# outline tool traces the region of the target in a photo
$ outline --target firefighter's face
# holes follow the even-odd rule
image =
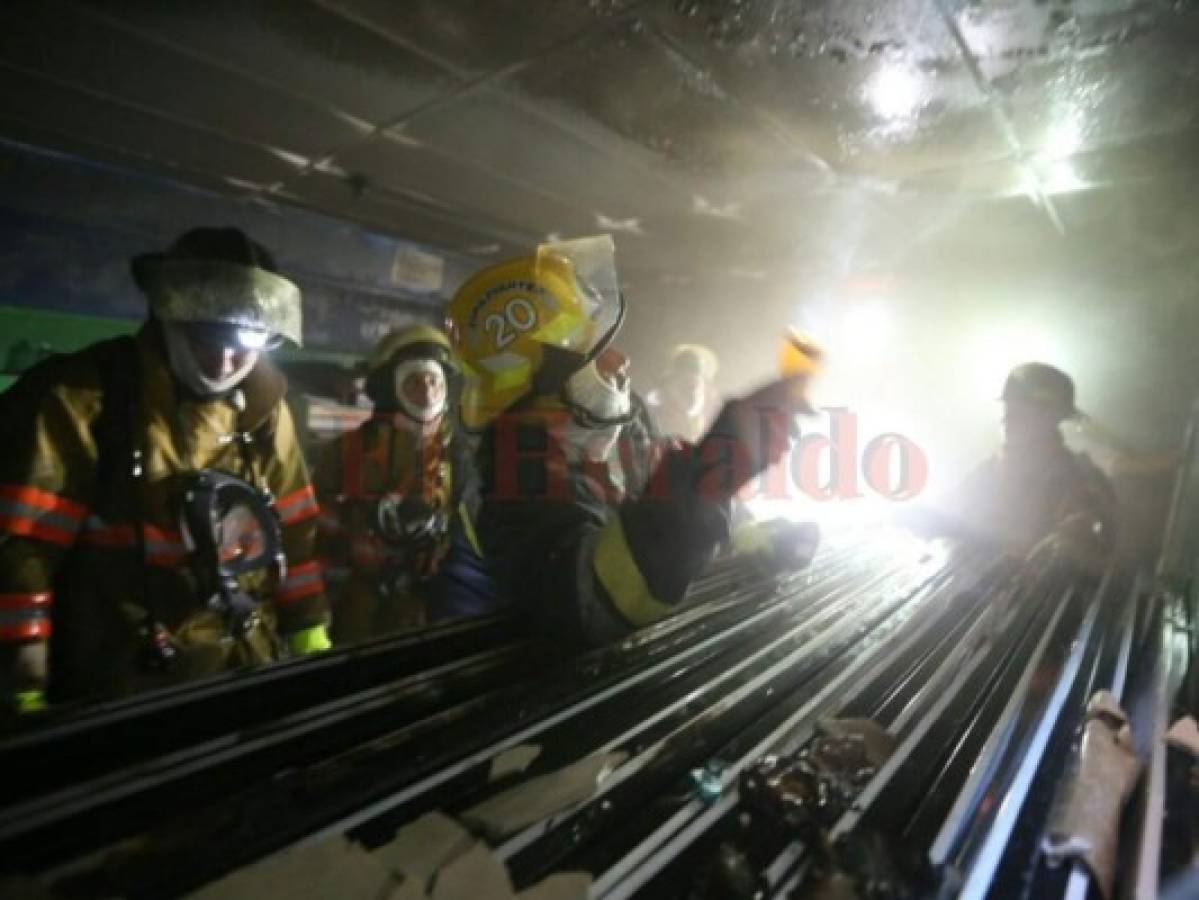
[[[1056,435],[1059,420],[1054,411],[1041,404],[1012,400],[1004,403],[1004,409],[1002,422],[1004,442],[1007,447],[1019,447],[1042,443]]]
[[[403,398],[415,407],[423,409],[430,409],[438,407],[444,402],[446,395],[446,381],[439,371],[428,369],[420,371],[411,372],[404,377],[400,388]]]
[[[258,351],[238,346],[228,346],[230,342],[215,340],[208,334],[189,332],[188,338],[193,357],[202,375],[214,381],[221,381],[250,366],[257,360]]]

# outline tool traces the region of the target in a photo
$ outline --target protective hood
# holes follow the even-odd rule
[[[563,392],[572,416],[565,437],[568,448],[593,460],[604,460],[608,458],[623,428],[632,418],[631,384],[626,380],[623,386],[618,386],[600,374],[593,360],[568,379]]]
[[[567,380],[564,390],[568,404],[577,415],[584,419],[584,423],[600,425],[613,424],[622,425],[628,423],[631,412],[631,396],[630,383],[626,380],[623,386],[618,386],[601,375],[595,361],[591,361]]]
[[[445,372],[441,364],[431,359],[414,358],[400,362],[394,368],[394,387],[396,400],[402,412],[416,421],[427,424],[435,421],[446,411],[448,399],[448,386]],[[408,397],[404,389],[404,383],[411,375],[433,375],[434,384],[429,393],[429,402],[423,405]]]

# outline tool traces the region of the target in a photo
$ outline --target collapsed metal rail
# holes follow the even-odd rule
[[[592,898],[703,897],[799,896],[836,872],[875,896],[1007,896],[1015,884],[1062,896],[1062,876],[1045,868],[1037,840],[1089,694],[1099,686],[1145,677],[1136,664],[1139,636],[1152,635],[1162,607],[1146,608],[1139,583],[1111,572],[1101,582],[1054,569],[1030,578],[1007,561],[891,533],[831,540],[811,571],[776,580],[729,564],[700,584],[687,611],[616,646],[566,658],[500,620],[445,631],[446,656],[435,658],[436,637],[423,637],[427,666],[416,671],[375,657],[375,681],[346,677],[340,693],[325,682],[310,704],[296,706],[290,680],[313,677],[300,663],[291,674],[225,682],[122,708],[120,716],[79,721],[1,749],[0,753],[79,752],[71,734],[119,735],[135,721],[148,726],[190,708],[223,709],[219,694],[241,691],[259,704],[195,738],[115,755],[118,764],[18,794],[0,810],[0,867],[135,897],[174,897],[281,849],[345,834],[369,849],[385,845],[406,825],[434,808],[453,816],[513,785],[490,777],[493,761],[517,745],[536,744],[540,755],[517,780],[544,775],[591,754],[622,751],[623,762],[589,799],[490,841],[519,889],[554,871],[585,870],[593,875]],[[760,803],[762,762],[802,758],[828,718],[869,719],[893,735],[896,749],[834,816],[823,808],[798,828],[793,817],[778,818]],[[111,849],[125,838],[137,838],[138,852]],[[278,708],[270,707],[270,680],[282,686]],[[494,644],[476,639],[493,628]]]

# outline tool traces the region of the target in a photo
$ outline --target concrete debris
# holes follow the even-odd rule
[[[290,900],[327,900],[330,896],[343,900],[390,900],[399,885],[385,865],[358,845],[342,836],[315,845],[290,848],[230,874],[189,895],[192,900],[260,900],[265,897],[286,897]]]
[[[518,900],[587,900],[592,882],[592,876],[585,872],[567,872],[552,875],[518,895]]]
[[[374,856],[390,871],[421,886],[422,894],[427,890],[435,874],[443,867],[469,850],[474,842],[473,836],[456,821],[440,812],[433,810],[401,829],[392,841],[374,851]]]
[[[428,895],[435,900],[515,900],[515,894],[505,867],[482,842],[476,842],[469,850],[448,864],[436,874],[432,892]]]
[[[494,782],[513,774],[523,773],[540,754],[541,748],[536,745],[521,744],[508,749],[499,754],[492,759],[489,781]]]
[[[462,817],[466,824],[483,832],[490,838],[500,839],[588,799],[593,796],[600,782],[625,760],[627,754],[618,752],[594,754],[555,772],[534,778],[484,801],[466,812]]]

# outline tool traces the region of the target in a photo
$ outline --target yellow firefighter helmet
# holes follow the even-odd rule
[[[615,272],[614,247],[610,236],[604,236],[541,245],[534,255],[504,262],[478,272],[461,286],[450,303],[449,313],[466,379],[461,417],[468,428],[479,429],[526,396],[552,394],[610,342],[623,319],[623,307]]]
[[[427,358],[435,360],[448,369],[447,375],[451,374],[457,367],[449,337],[442,330],[430,325],[418,324],[395,330],[386,335],[374,348],[367,360],[366,367],[368,371],[374,371],[388,365],[398,356]]]

